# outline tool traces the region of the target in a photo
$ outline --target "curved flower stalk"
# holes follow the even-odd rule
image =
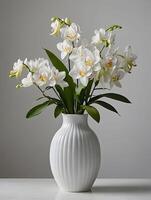
[[[45,49],[45,51],[49,58],[51,63],[46,59],[41,58],[33,60],[28,60],[26,59],[23,61],[19,59],[14,64],[9,76],[13,78],[21,78],[23,70],[27,72],[27,74],[16,87],[16,88],[35,86],[40,91],[41,95],[37,100],[46,100],[31,109],[26,116],[28,118],[38,115],[51,104],[55,104],[54,116],[57,117],[60,113],[79,114],[83,114],[86,110],[90,116],[98,122],[100,119],[99,111],[92,104],[97,104],[105,108],[118,114],[118,111],[110,104],[102,100],[102,98],[108,98],[126,103],[131,103],[128,99],[122,95],[110,92],[106,93],[101,92],[105,90],[110,90],[114,87],[122,88],[122,79],[128,74],[132,72],[132,68],[136,66],[136,56],[132,51],[131,46],[127,46],[123,52],[117,47],[115,37],[116,36],[115,32],[123,27],[116,24],[105,29],[101,28],[94,31],[91,41],[85,45],[81,40],[81,33],[79,25],[73,22],[68,18],[62,19],[58,17],[53,17],[51,20],[51,31],[50,35],[60,38],[62,40],[56,45],[61,54],[61,60],[49,50]]]

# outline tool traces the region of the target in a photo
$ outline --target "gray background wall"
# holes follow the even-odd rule
[[[48,48],[57,53],[56,46],[57,40],[49,36],[50,30],[50,18],[57,15],[63,17],[69,17],[80,25],[86,37],[90,38],[95,28],[102,27],[116,23],[124,27],[117,37],[122,48],[131,43],[138,57],[138,67],[133,71],[132,75],[126,77],[123,82],[123,88],[114,90],[128,97],[134,104],[129,105],[113,102],[121,114],[121,118],[103,109],[101,111],[101,121],[100,125],[89,119],[90,126],[95,130],[99,138],[102,149],[102,164],[99,176],[104,177],[138,177],[151,178],[151,108],[150,104],[151,100],[151,87],[150,80],[151,68],[150,64],[151,54],[151,22],[151,1],[147,0],[92,0],[75,0],[25,0],[0,0],[0,100],[0,177],[52,177],[49,167],[48,155],[49,149],[49,145],[54,134],[61,124],[61,117],[55,120],[52,114],[53,106],[41,115],[31,120],[25,120],[25,113],[34,105],[34,99],[40,94],[34,88],[17,90],[15,89],[16,81],[8,79],[8,74],[14,62],[18,58],[25,58],[46,57],[42,49],[44,47]]]

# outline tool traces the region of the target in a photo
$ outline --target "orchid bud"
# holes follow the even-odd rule
[[[71,20],[69,18],[65,18],[65,20],[64,20],[66,24],[71,25]]]

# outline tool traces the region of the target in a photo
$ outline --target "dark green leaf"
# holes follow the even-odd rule
[[[55,86],[56,89],[59,94],[59,95],[61,98],[64,104],[65,103],[66,104],[67,103],[66,100],[64,93],[64,90],[58,85]]]
[[[64,105],[66,111],[68,112],[66,113],[74,113],[74,106],[73,108],[74,104],[74,101],[72,102],[71,98],[72,99],[73,98],[74,99],[74,96],[71,95],[73,94],[65,90],[67,89],[65,87],[64,90],[58,85],[55,85],[57,86],[55,87],[61,98],[63,102],[63,106]]]
[[[60,115],[63,110],[63,107],[59,105],[57,105],[54,112],[54,117],[56,118]]]
[[[31,118],[35,116],[40,114],[45,108],[54,103],[54,101],[50,101],[52,100],[48,101],[47,101],[38,105],[34,107],[30,110],[28,112],[26,116],[26,118]]]
[[[88,106],[87,105],[83,106],[83,107],[94,120],[98,122],[100,121],[100,116],[99,112],[95,107],[91,106]]]
[[[94,97],[91,98],[89,102],[90,104],[103,97],[111,98],[112,99],[126,103],[131,103],[127,98],[122,95],[114,93],[107,93],[99,95],[98,95]]]
[[[82,89],[79,96],[80,103],[83,104],[85,98],[87,100],[89,98],[93,83],[93,79],[89,81],[87,86]]]
[[[99,84],[99,80],[98,80],[96,81],[95,82],[95,87]]]
[[[98,104],[105,108],[118,114],[119,114],[117,110],[110,104],[103,101],[95,101],[94,103]]]
[[[79,101],[82,105],[83,104],[85,97],[85,92],[86,88],[83,88],[78,96],[79,97]]]
[[[66,67],[58,57],[49,50],[48,49],[44,49],[46,52],[53,65],[54,66],[60,71],[66,71],[64,72],[68,73],[68,71]]]
[[[85,94],[85,98],[88,99],[88,98],[90,95],[90,94],[92,87],[93,83],[93,79],[89,81],[87,86],[86,89]]]
[[[65,90],[62,91],[64,91],[63,95],[66,103],[67,108],[68,106],[69,113],[74,113],[74,100],[75,90],[72,90],[72,89],[68,87],[67,89],[67,87],[63,89]]]

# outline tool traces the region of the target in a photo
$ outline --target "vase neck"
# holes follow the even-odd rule
[[[86,125],[87,124],[87,120],[88,116],[87,114],[62,114],[63,118],[63,124],[71,124]]]

